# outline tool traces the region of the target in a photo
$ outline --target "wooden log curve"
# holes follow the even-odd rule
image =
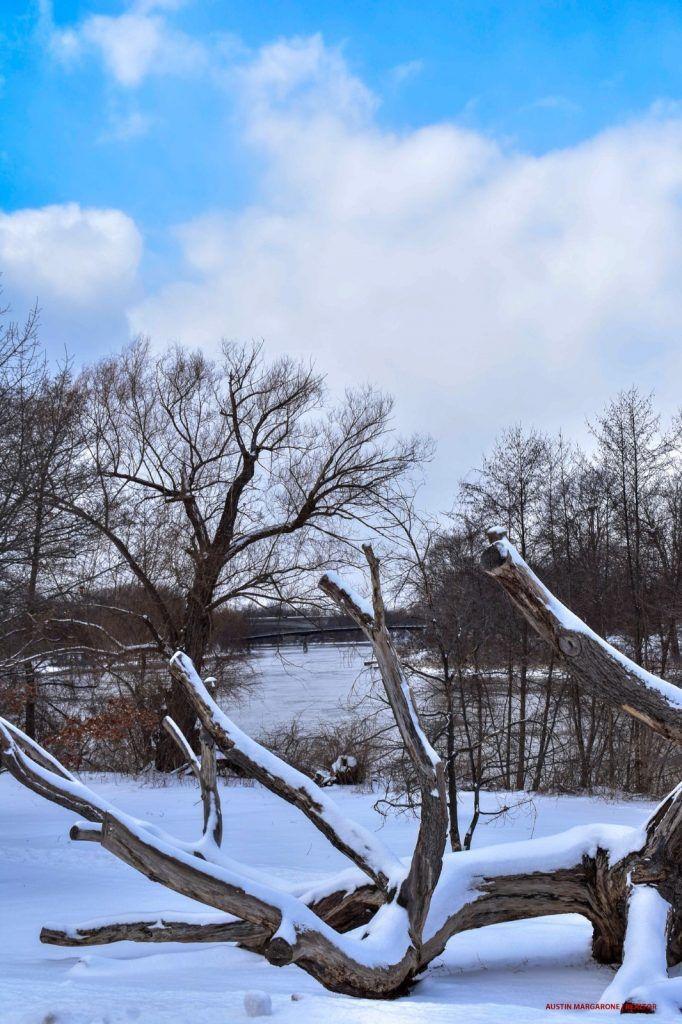
[[[583,689],[644,723],[655,732],[682,746],[682,689],[646,671],[607,642],[560,602],[538,578],[508,539],[503,528],[493,528],[487,532],[490,544],[481,556],[481,564],[486,573],[498,581],[514,604],[537,633],[549,643],[557,657],[567,666],[571,674]]]

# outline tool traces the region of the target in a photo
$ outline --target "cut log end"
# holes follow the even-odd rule
[[[77,941],[73,940],[69,933],[63,930],[59,930],[47,927],[42,927],[39,937],[40,943],[51,945],[63,946],[78,945]]]
[[[481,567],[488,573],[494,573],[502,567],[506,563],[508,556],[501,550],[498,543],[494,542],[489,547],[485,549],[481,555],[480,560]]]
[[[269,963],[275,966],[287,966],[293,962],[293,947],[288,941],[280,937],[276,937],[265,947],[264,954]]]

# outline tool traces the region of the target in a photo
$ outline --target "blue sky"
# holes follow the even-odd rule
[[[444,452],[434,472],[442,492],[477,457],[496,429],[519,418],[576,431],[613,391],[634,381],[657,390],[664,408],[674,411],[680,366],[682,243],[682,5],[638,2],[275,2],[224,3],[217,0],[125,0],[102,2],[4,0],[0,13],[0,264],[5,295],[17,315],[38,297],[46,343],[53,354],[67,347],[79,361],[101,355],[142,331],[161,347],[177,339],[216,352],[221,338],[263,337],[269,349],[314,357],[336,388],[370,379],[396,394],[400,427],[432,431]]]
[[[378,95],[378,122],[398,130],[450,119],[529,152],[540,153],[585,139],[603,127],[636,116],[656,102],[682,97],[682,5],[650,2],[529,2],[474,0],[466,2],[269,2],[229,3],[197,0],[169,13],[173,25],[194,38],[207,41],[225,37],[225,66],[279,37],[306,36],[321,32],[328,46],[341,46],[349,67]],[[149,78],[134,89],[119,89],[92,53],[75,65],[47,59],[37,3],[7,0],[2,5],[2,202],[5,209],[69,201],[124,207],[152,230],[197,211],[208,198],[217,204],[236,205],[248,198],[252,179],[230,134],[230,104],[224,88],[184,78]],[[57,29],[76,27],[92,15],[119,16],[127,7],[119,2],[57,2],[52,7]],[[134,109],[149,120],[145,134],[123,140],[105,129],[105,120],[123,121]]]

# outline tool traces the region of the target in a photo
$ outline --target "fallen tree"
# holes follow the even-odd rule
[[[166,723],[169,734],[183,751],[202,788],[203,834],[194,844],[179,840],[107,803],[13,725],[0,719],[3,765],[20,783],[87,820],[71,828],[72,839],[94,841],[149,878],[212,909],[206,914],[125,915],[110,919],[44,927],[41,937],[44,942],[75,946],[131,939],[138,941],[239,942],[278,966],[295,963],[333,991],[381,999],[402,994],[456,933],[496,923],[552,914],[580,913],[593,924],[593,953],[598,962],[622,965],[607,993],[629,1007],[637,1003],[682,1004],[676,981],[667,978],[666,967],[682,958],[680,854],[682,850],[682,786],[671,792],[641,829],[597,825],[575,828],[553,837],[446,855],[448,820],[443,765],[423,731],[412,695],[386,626],[378,562],[370,546],[364,546],[373,590],[371,602],[361,599],[339,578],[329,573],[320,580],[321,589],[363,630],[371,645],[400,736],[419,782],[422,809],[413,857],[404,863],[375,835],[346,817],[326,791],[242,732],[217,705],[186,655],[178,651],[171,660],[171,671],[190,702],[202,726],[201,755],[197,756],[174,722]],[[682,737],[682,691],[640,669],[588,629],[547,591],[501,532],[492,530],[483,565],[587,687],[669,737]],[[216,746],[232,765],[299,810],[354,866],[313,888],[286,886],[229,857],[224,850],[219,792],[214,778]],[[641,942],[647,943],[646,965],[641,967]]]

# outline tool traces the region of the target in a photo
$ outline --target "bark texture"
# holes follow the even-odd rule
[[[541,582],[507,539],[503,531],[491,530],[488,535],[492,543],[484,552],[481,559],[484,570],[499,582],[511,600],[538,634],[548,642],[557,656],[584,690],[619,708],[678,745],[682,745],[682,694],[678,688],[646,672],[606,642],[561,604]]]

